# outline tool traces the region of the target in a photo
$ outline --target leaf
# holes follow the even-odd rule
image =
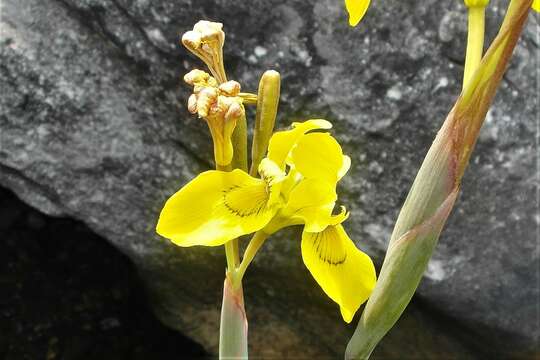
[[[453,107],[436,137],[420,169],[397,219],[378,281],[372,295],[368,301],[356,330],[347,347],[345,359],[367,359],[378,343],[397,321],[408,304],[420,282],[447,218],[451,211],[459,191],[461,180],[478,137],[479,132],[524,25],[532,0],[512,0],[500,30],[483,59],[479,67]]]
[[[244,307],[243,292],[241,284],[236,290],[233,286],[229,276],[227,276],[224,283],[223,300],[221,314],[219,353],[219,359],[248,359],[248,323]]]

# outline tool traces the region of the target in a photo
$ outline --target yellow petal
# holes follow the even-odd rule
[[[231,172],[213,171],[208,171],[201,174],[168,199],[160,215],[156,230],[161,235],[169,239],[179,246],[188,246],[199,245],[214,246],[221,245],[239,236],[254,232],[264,227],[270,220],[277,210],[276,204],[269,205],[268,201],[270,196],[266,182],[252,177],[240,170],[236,169]]]
[[[370,4],[370,0],[345,0],[346,8],[349,14],[349,22],[350,26],[356,26],[364,16]]]
[[[330,122],[322,119],[314,119],[299,123],[292,123],[293,128],[290,130],[276,132],[270,139],[268,151],[268,158],[276,163],[281,169],[285,169],[285,162],[290,152],[299,139],[306,133],[311,130],[320,129],[330,129],[332,126]]]
[[[374,266],[369,256],[359,250],[348,236],[341,225],[329,226],[322,232],[317,233],[303,232],[301,247],[303,260],[308,269],[327,295],[340,306],[341,313],[344,320],[349,323],[362,303],[366,301],[375,285],[376,277]]]
[[[282,211],[283,216],[291,218],[291,223],[304,223],[307,231],[317,232],[322,230],[331,223],[332,213],[337,196],[335,189],[335,185],[318,179],[304,179],[297,184],[291,192],[286,206]]]
[[[351,166],[351,159],[349,156],[345,155],[343,157],[343,161],[342,166],[338,172],[338,180],[339,180],[347,173]]]
[[[269,206],[276,204],[280,200],[279,196],[281,187],[283,182],[286,178],[285,172],[280,169],[273,161],[267,158],[264,158],[259,165],[258,171],[262,178],[266,183],[269,190],[268,197],[268,202]]]
[[[479,7],[484,8],[489,4],[489,0],[464,0],[465,5],[470,8],[472,8]]]
[[[333,137],[327,133],[311,133],[304,136],[298,141],[297,145],[292,152],[292,160],[296,169],[306,178],[315,178],[324,180],[335,185],[338,179],[338,175],[342,172],[344,157],[341,147]]]
[[[540,12],[540,0],[534,0],[532,4],[532,9],[536,11],[536,12]]]

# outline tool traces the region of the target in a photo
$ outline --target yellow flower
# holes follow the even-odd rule
[[[540,0],[534,0],[532,4],[532,9],[536,11],[536,12],[540,12]]]
[[[328,130],[332,125],[326,120],[309,120],[302,123],[294,123],[291,130],[276,132],[270,140],[267,157],[262,160],[258,170],[261,178],[256,178],[239,169],[230,172],[208,171],[199,175],[169,199],[162,210],[157,227],[157,232],[180,246],[204,245],[209,246],[221,245],[240,236],[259,231],[271,234],[286,226],[304,225],[301,246],[302,257],[306,266],[327,295],[340,305],[342,316],[346,322],[350,322],[361,304],[366,301],[375,283],[376,278],[373,264],[369,256],[359,250],[348,236],[341,224],[348,216],[344,209],[337,215],[332,214],[337,200],[336,187],[337,183],[350,167],[350,158],[343,154],[341,147],[331,135],[325,132],[309,132],[313,130]]]
[[[349,14],[349,22],[350,26],[356,26],[364,16],[370,4],[370,0],[345,0],[346,8]]]

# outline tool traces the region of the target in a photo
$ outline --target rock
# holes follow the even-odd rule
[[[0,183],[16,192],[20,198],[47,214],[76,217],[114,244],[138,265],[161,319],[215,350],[224,261],[222,248],[178,249],[153,233],[157,216],[164,200],[196,174],[211,167],[211,148],[206,126],[184,110],[189,89],[178,79],[191,68],[203,66],[178,45],[178,35],[202,18],[223,21],[227,34],[225,57],[229,76],[241,82],[244,89],[255,91],[261,72],[270,68],[280,71],[283,85],[279,127],[310,117],[325,117],[334,122],[334,133],[354,162],[339,191],[341,200],[353,213],[346,227],[359,246],[381,262],[397,214],[431,141],[460,91],[465,33],[465,9],[459,0],[444,5],[437,1],[374,2],[361,26],[349,29],[342,1],[326,0],[316,2],[272,0],[234,1],[181,0],[160,2],[113,0],[5,0],[2,4],[0,154]],[[534,149],[537,111],[535,74],[535,23],[527,26],[487,121],[465,177],[461,196],[418,292],[421,305],[415,304],[374,355],[390,356],[406,344],[411,351],[432,347],[419,354],[466,356],[500,353],[519,355],[534,348],[539,338],[537,314],[539,254],[534,229],[540,225],[535,203],[537,153]],[[253,352],[266,356],[334,356],[342,353],[353,326],[342,325],[336,306],[324,297],[301,263],[298,237],[292,232],[268,242],[247,276],[245,288]],[[488,13],[489,39],[503,16],[503,1],[493,1]],[[452,327],[429,319],[432,313],[453,321]],[[488,340],[503,333],[506,341],[498,347]]]
[[[201,359],[208,357],[201,346],[160,323],[153,314],[146,298],[141,292],[142,285],[137,270],[131,261],[114,247],[78,221],[67,218],[47,216],[24,204],[12,192],[0,187],[0,209],[5,209],[16,215],[11,225],[3,229],[0,244],[0,263],[2,267],[2,294],[0,314],[0,347],[4,359],[45,359],[49,360],[108,359],[169,359],[178,358]],[[40,218],[44,225],[38,229],[27,225],[30,218]]]

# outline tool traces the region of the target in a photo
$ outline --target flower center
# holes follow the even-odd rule
[[[222,196],[224,205],[229,212],[239,217],[246,217],[260,215],[262,212],[267,211],[267,205],[269,197],[265,184],[261,182],[261,185],[253,186],[234,185],[224,190]]]

